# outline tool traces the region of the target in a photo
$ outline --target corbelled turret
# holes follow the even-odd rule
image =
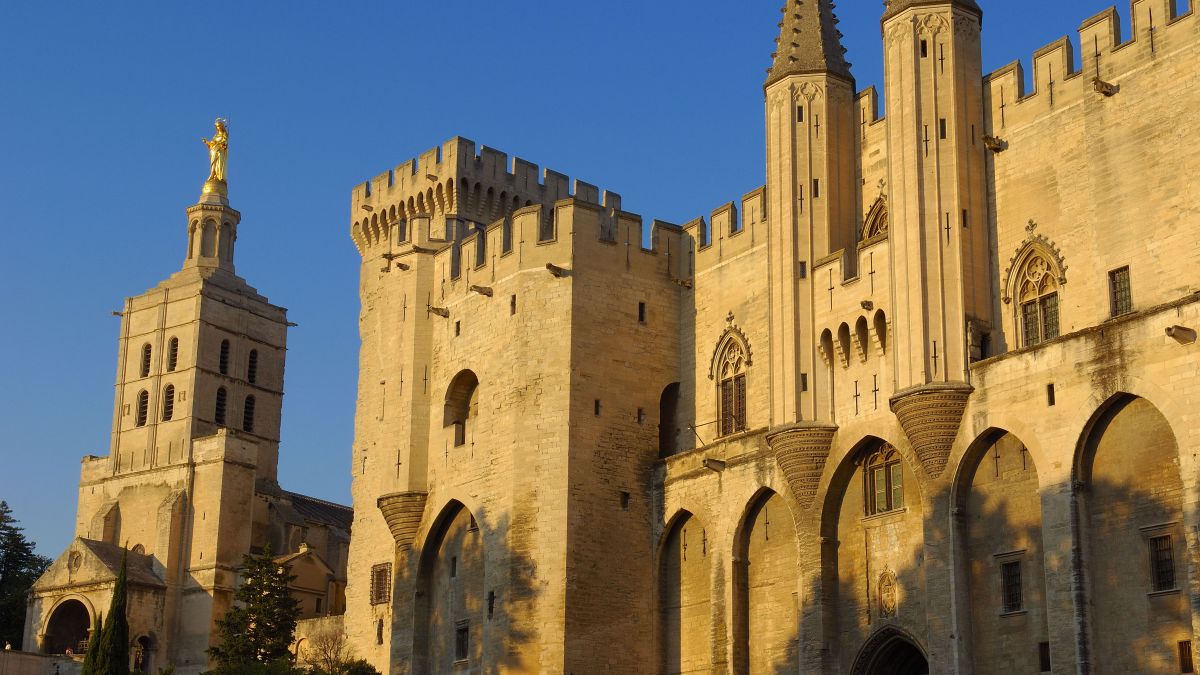
[[[841,41],[842,34],[835,28],[838,21],[834,13],[834,3],[830,0],[787,0],[787,4],[782,9],[784,16],[780,26],[780,33],[766,84],[769,85],[789,75],[825,73],[853,80]]]
[[[982,18],[982,10],[975,0],[954,0],[948,3],[947,0],[885,0],[886,9],[883,18],[884,21],[908,9],[926,5],[943,5],[950,4],[976,13]]]

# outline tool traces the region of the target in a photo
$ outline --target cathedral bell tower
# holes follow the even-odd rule
[[[890,0],[883,16],[888,157],[888,176],[895,356],[895,394],[890,403],[923,463],[935,477],[942,471],[970,392],[968,363],[981,356],[990,322],[990,269],[987,233],[980,38],[982,13],[974,0]]]
[[[771,422],[773,426],[832,419],[827,402],[814,393],[827,390],[825,368],[820,368],[814,336],[814,286],[807,273],[814,261],[854,246],[856,214],[856,158],[855,87],[830,0],[787,0],[772,65],[765,85],[767,169],[770,227],[771,320],[772,372],[777,374],[772,387]]]

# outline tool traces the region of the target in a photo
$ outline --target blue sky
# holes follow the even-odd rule
[[[9,362],[0,371],[0,490],[43,554],[57,556],[72,536],[80,457],[108,453],[118,322],[109,313],[180,267],[184,250],[184,208],[195,202],[208,167],[201,140],[218,114],[231,119],[230,200],[242,213],[237,270],[300,324],[290,332],[280,476],[286,488],[348,503],[357,357],[357,255],[348,237],[350,187],[458,134],[622,194],[626,210],[682,223],[763,183],[762,86],[782,1],[742,2],[710,0],[336,3],[203,2],[5,2],[0,8],[0,115],[5,141],[0,156],[0,278],[6,319],[0,345]],[[1091,0],[980,0],[984,8],[984,65],[990,71],[1032,52],[1075,28],[1108,4]],[[878,0],[847,0],[838,10],[858,85],[881,84]]]

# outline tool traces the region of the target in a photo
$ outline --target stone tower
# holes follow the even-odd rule
[[[235,273],[234,253],[240,214],[230,206],[224,181],[208,181],[199,201],[187,209],[186,248],[182,269],[143,294],[125,300],[120,326],[111,445],[108,456],[83,458],[74,542],[34,587],[27,623],[26,643],[55,654],[78,644],[71,613],[93,617],[107,607],[122,546],[130,550],[131,634],[151,668],[173,663],[182,674],[204,671],[214,623],[229,608],[242,558],[257,543],[251,515],[269,509],[260,498],[282,495],[276,480],[287,327],[286,310],[269,302]]]

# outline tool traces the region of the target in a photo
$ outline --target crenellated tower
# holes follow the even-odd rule
[[[772,370],[776,375],[772,385],[771,426],[787,425],[804,420],[833,420],[826,395],[830,385],[824,368],[819,368],[814,332],[815,285],[809,274],[815,261],[846,250],[855,242],[856,203],[855,86],[836,25],[832,1],[805,2],[790,0],[785,8],[774,60],[765,85],[767,174],[770,219],[770,262]]]
[[[982,12],[973,0],[892,0],[881,19],[885,43],[889,207],[895,355],[893,362],[896,394],[890,403],[928,471],[940,475],[970,391],[968,364],[985,350],[991,315],[986,202],[980,38]]]

